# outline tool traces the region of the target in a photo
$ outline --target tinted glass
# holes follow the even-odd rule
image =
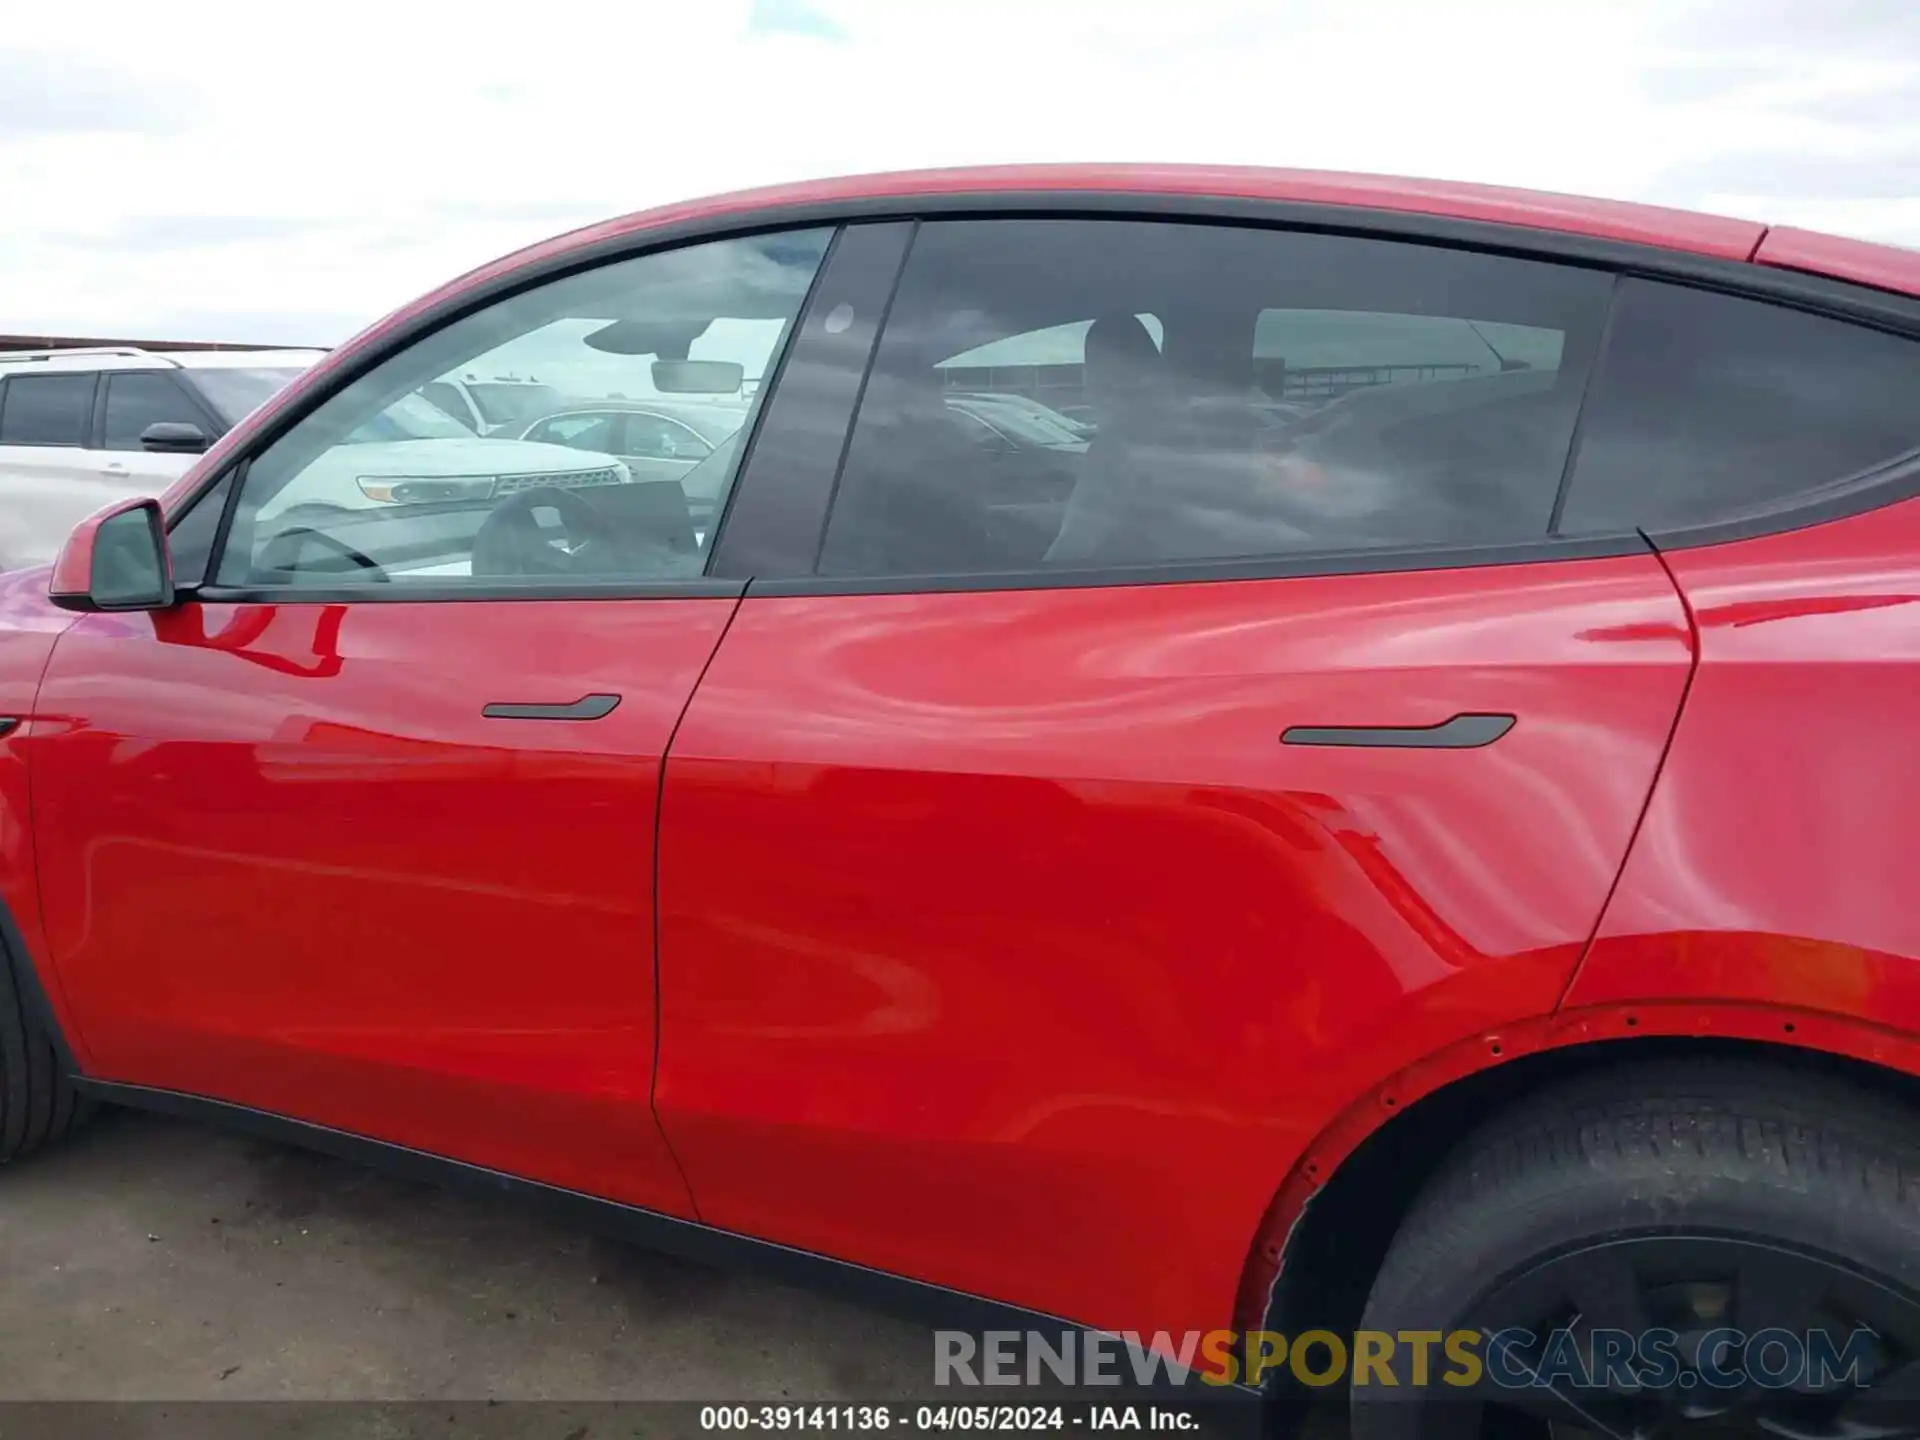
[[[168,531],[168,541],[175,583],[182,587],[197,586],[204,580],[221,516],[231,486],[233,473],[230,469],[214,487],[197,498],[191,507],[173,521]]]
[[[206,430],[206,420],[170,376],[159,372],[110,372],[105,376],[106,386],[104,448],[115,450],[141,450],[140,435],[149,425],[166,422],[190,424]]]
[[[849,423],[885,307],[898,275],[912,226],[904,221],[850,226],[837,238],[782,369],[766,415],[754,437],[748,482],[725,517],[711,573],[732,578],[803,575],[812,572],[821,540],[823,521],[844,450]],[[734,445],[718,444],[714,458],[695,466],[694,474],[721,461]]]
[[[732,481],[734,445],[676,475],[641,475],[615,452],[518,438],[514,427],[483,438],[462,427],[420,394],[422,387],[466,373],[538,375],[564,403],[579,406],[617,391],[647,395],[655,358],[726,360],[763,377],[806,295],[830,234],[817,230],[725,240],[637,257],[540,285],[464,317],[378,365],[311,411],[249,464],[217,572],[221,585],[325,588],[368,585],[389,599],[414,586],[652,582],[701,574],[712,528],[702,521]],[[546,394],[541,386],[514,384],[515,395]],[[744,403],[732,419],[736,428],[751,418]]]
[[[992,572],[1545,539],[1611,283],[1600,273],[1395,242],[1174,223],[1027,220],[928,223],[916,237],[866,385],[819,568],[840,575]]]
[[[1920,446],[1920,343],[1846,323],[1760,302],[1645,281],[1623,280],[1608,347],[1589,401],[1562,529],[1570,534],[1640,527],[1653,530],[1712,521],[1838,484],[1907,456]]]
[[[74,446],[83,445],[89,432],[96,376],[92,372],[42,375],[11,375],[7,381],[4,407],[0,409],[0,444]]]

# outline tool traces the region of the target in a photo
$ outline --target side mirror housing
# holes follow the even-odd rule
[[[86,519],[72,532],[56,560],[49,583],[49,599],[62,608],[81,612],[165,610],[175,603],[173,576],[162,512],[156,499],[145,497],[117,503]]]
[[[152,423],[141,432],[140,441],[142,448],[148,452],[171,454],[203,454],[210,444],[209,436],[197,425],[186,422],[162,422]]]

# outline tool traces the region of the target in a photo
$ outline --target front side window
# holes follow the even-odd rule
[[[1855,483],[1893,465],[1920,461],[1920,342],[1755,300],[1631,278],[1622,283],[1608,343],[1582,423],[1581,444],[1560,528],[1569,534],[1639,527],[1654,531],[1728,519]]]
[[[1401,242],[1162,222],[1033,219],[927,223],[914,241],[859,411],[821,558],[822,572],[842,576],[1026,571],[1545,540],[1612,281],[1595,272]]]
[[[683,391],[691,372],[757,379],[770,370],[826,249],[829,231],[813,230],[710,242],[633,258],[540,285],[454,322],[379,364],[321,404],[250,462],[216,574],[219,585],[253,588],[363,586],[383,598],[405,594],[407,586],[647,582],[700,575],[712,536],[687,496],[725,495],[740,446],[726,445],[679,477],[638,474],[613,448],[594,448],[583,430],[522,439],[523,423],[477,436],[427,399],[422,388],[468,373],[541,378],[497,381],[552,426],[566,409],[615,393],[638,397],[661,393],[655,375]],[[740,406],[733,429],[751,422],[751,407]],[[685,360],[725,362],[703,370]]]
[[[104,448],[111,450],[141,450],[141,434],[151,425],[159,423],[182,423],[204,428],[206,421],[169,375],[151,371],[125,371],[106,374]]]
[[[4,404],[0,406],[0,445],[80,446],[85,443],[90,423],[96,380],[94,372],[41,375],[11,375],[5,385]]]

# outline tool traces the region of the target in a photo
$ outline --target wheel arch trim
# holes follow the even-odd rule
[[[9,971],[26,1016],[46,1037],[63,1072],[70,1077],[81,1078],[85,1073],[81,1063],[81,1051],[73,1043],[70,1026],[63,1022],[61,1007],[57,1006],[40,973],[36,959],[4,896],[0,894],[0,966]]]
[[[1683,1039],[1748,1045],[1778,1052],[1801,1052],[1856,1062],[1896,1075],[1920,1078],[1920,1036],[1830,1012],[1776,1004],[1651,1000],[1616,1003],[1531,1017],[1484,1030],[1435,1051],[1376,1084],[1335,1116],[1297,1157],[1270,1202],[1248,1248],[1234,1302],[1233,1324],[1241,1333],[1263,1327],[1316,1198],[1366,1143],[1432,1100],[1468,1081],[1498,1074],[1523,1061],[1588,1049],[1596,1063],[1630,1063],[1638,1041]]]

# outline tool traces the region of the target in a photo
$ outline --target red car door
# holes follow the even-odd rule
[[[1557,496],[1611,291],[1604,275],[1409,243],[1139,221],[961,220],[921,226],[892,300],[815,562],[815,527],[797,523],[783,578],[776,546],[718,566],[756,578],[681,723],[665,773],[659,894],[662,1038],[655,1104],[707,1221],[1108,1327],[1225,1324],[1250,1241],[1278,1184],[1324,1124],[1401,1067],[1457,1041],[1498,1045],[1501,1023],[1554,1008],[1614,884],[1677,714],[1692,656],[1686,616],[1659,560],[1631,532],[1563,542],[1553,534]],[[958,425],[967,406],[1028,411],[1027,431],[1087,437],[982,449]]]
[[[655,1049],[654,886],[657,791],[670,737],[744,587],[703,577],[710,534],[692,524],[680,488],[636,484],[614,456],[467,433],[418,400],[418,386],[500,350],[612,388],[645,386],[651,361],[724,321],[736,363],[757,377],[776,355],[829,238],[816,231],[713,242],[619,261],[535,287],[410,338],[244,449],[251,456],[172,525],[187,602],[160,614],[86,615],[59,640],[39,693],[31,766],[47,944],[95,1078],[205,1095],[685,1216],[692,1206],[648,1104]],[[637,348],[591,349],[581,340],[611,325],[654,329]],[[736,446],[726,445],[707,483],[725,494]]]

